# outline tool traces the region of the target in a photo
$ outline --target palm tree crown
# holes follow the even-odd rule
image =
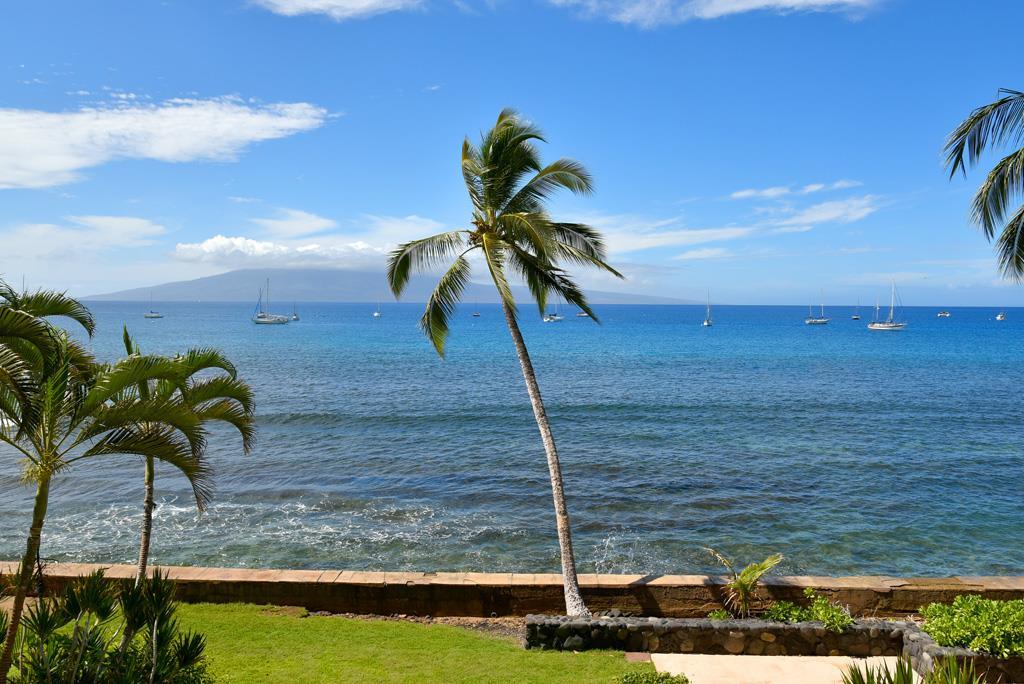
[[[1001,225],[1001,232],[996,242],[1000,266],[1005,276],[1018,281],[1024,279],[1024,204],[1014,207],[1014,202],[1024,196],[1024,148],[1018,148],[997,162],[975,195],[971,214],[972,220],[979,225],[988,239],[993,239]],[[998,100],[974,110],[949,136],[945,145],[946,163],[951,178],[959,172],[966,175],[967,169],[977,164],[986,150],[1008,146],[1018,146],[1024,139],[1024,92],[1001,88]]]
[[[473,207],[471,229],[450,231],[401,245],[390,257],[387,272],[389,284],[396,297],[402,293],[413,270],[426,270],[446,264],[454,256],[429,300],[420,324],[441,356],[444,352],[449,320],[470,279],[471,269],[468,254],[480,251],[501,299],[516,315],[515,303],[509,283],[509,273],[524,280],[542,313],[552,293],[595,317],[581,290],[560,264],[566,262],[596,267],[621,277],[605,260],[605,246],[599,233],[588,225],[552,221],[544,206],[551,193],[562,188],[581,195],[592,192],[592,178],[579,162],[563,158],[543,166],[534,141],[545,142],[541,132],[510,109],[503,110],[493,128],[483,135],[478,146],[466,138],[462,148],[462,173]]]

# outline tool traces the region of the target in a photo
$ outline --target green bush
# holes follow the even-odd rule
[[[77,684],[122,684],[144,682],[155,684],[207,684],[213,680],[206,668],[205,640],[201,635],[181,630],[175,617],[174,584],[158,572],[138,585],[126,583],[116,587],[105,579],[102,570],[68,583],[61,595],[41,600],[27,612],[21,623],[14,659],[15,674],[11,681],[17,684],[34,684],[42,682],[73,682]]]
[[[733,619],[733,616],[727,611],[723,609],[718,609],[713,611],[708,614],[707,618],[713,620],[728,620]]]
[[[920,612],[925,619],[924,630],[943,646],[963,647],[1005,658],[1014,655],[1024,655],[1024,600],[996,601],[973,595],[962,595],[955,598],[951,605],[934,603],[922,608]]]
[[[673,675],[666,673],[660,673],[648,670],[629,672],[623,675],[620,684],[690,684],[690,680],[684,675]]]
[[[814,621],[822,622],[825,628],[833,632],[840,633],[846,630],[854,621],[847,608],[831,601],[811,588],[806,588],[804,594],[810,601],[808,606],[802,607],[787,601],[780,601],[773,604],[761,615],[766,620],[791,623],[795,622]]]

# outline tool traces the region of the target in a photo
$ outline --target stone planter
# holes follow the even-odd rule
[[[1004,659],[963,649],[941,647],[915,623],[871,619],[859,620],[842,633],[827,631],[821,623],[780,623],[754,619],[738,620],[614,617],[574,618],[559,616],[529,615],[526,619],[526,648],[581,651],[591,649],[610,649],[636,652],[752,655],[841,656],[863,657],[874,656],[906,656],[920,675],[930,673],[938,660],[949,658],[973,661],[977,672],[985,675],[986,681],[1003,684],[1024,684],[1024,656]]]

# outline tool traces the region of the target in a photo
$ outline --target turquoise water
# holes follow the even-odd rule
[[[580,567],[605,572],[695,572],[715,568],[701,548],[706,544],[751,561],[776,550],[786,555],[786,572],[834,574],[1024,574],[1024,310],[1010,310],[1007,322],[996,323],[991,309],[953,309],[950,319],[936,319],[934,309],[907,309],[908,329],[898,333],[876,333],[849,319],[850,309],[831,308],[831,325],[804,326],[802,307],[716,307],[714,328],[701,329],[702,306],[606,306],[601,327],[570,315],[559,324],[541,324],[532,309],[524,309],[523,323],[562,456]],[[481,318],[462,309],[454,326],[447,360],[439,361],[416,326],[420,306],[391,304],[374,320],[371,305],[299,304],[302,321],[286,326],[252,326],[247,304],[163,304],[164,320],[142,320],[143,304],[95,303],[100,331],[92,346],[104,358],[119,353],[121,324],[127,321],[145,351],[170,353],[192,345],[219,346],[233,358],[257,391],[260,434],[256,453],[242,457],[236,437],[218,432],[209,455],[218,472],[216,503],[197,517],[182,479],[166,468],[159,471],[154,559],[164,563],[305,568],[554,571],[559,564],[544,456],[507,331],[497,306],[480,306]],[[44,538],[45,558],[105,562],[133,560],[141,496],[141,464],[132,456],[80,467],[57,481]],[[0,451],[0,557],[15,557],[28,524],[29,492],[19,485],[11,455]]]

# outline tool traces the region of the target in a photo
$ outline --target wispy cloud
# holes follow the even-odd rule
[[[328,116],[326,110],[308,103],[284,103],[256,105],[231,97],[210,99],[174,99],[152,105],[131,102],[105,107],[85,107],[69,113],[0,108],[0,189],[49,187],[80,180],[83,170],[119,159],[148,159],[170,162],[205,160],[231,161],[249,145],[261,141],[280,138],[319,127]]]
[[[19,260],[32,261],[60,258],[78,258],[113,249],[144,247],[153,244],[154,239],[166,233],[165,227],[148,219],[126,216],[85,215],[66,217],[63,224],[45,223],[21,224],[0,232],[0,242],[8,253],[17,255]]]
[[[299,238],[331,230],[337,226],[337,221],[299,210],[283,208],[278,210],[276,218],[263,218],[251,219],[252,222],[262,227],[266,235],[277,238]]]
[[[254,0],[255,4],[280,15],[291,16],[306,14],[322,14],[338,21],[364,18],[384,13],[413,9],[422,6],[422,0]]]
[[[783,14],[797,12],[863,12],[876,4],[876,0],[548,0],[554,5],[578,9],[586,15],[605,18],[618,23],[646,28],[680,23],[702,19],[715,19],[731,15],[756,11],[769,11]]]
[[[778,225],[783,227],[815,225],[821,223],[849,223],[860,220],[877,211],[878,207],[878,197],[871,195],[818,203],[797,212],[793,215],[777,221]]]
[[[736,191],[730,194],[730,198],[735,200],[748,199],[774,199],[794,195],[806,195],[824,191],[847,189],[861,186],[863,184],[858,181],[844,179],[831,183],[811,183],[795,188],[791,186],[774,186],[760,189],[752,188]]]
[[[725,258],[733,256],[732,252],[725,248],[701,248],[699,249],[689,250],[673,257],[674,260],[699,260]]]
[[[662,247],[684,246],[738,239],[752,234],[756,228],[735,226],[704,228],[692,228],[686,227],[680,217],[658,218],[624,214],[592,214],[579,215],[575,219],[599,229],[604,236],[609,252],[619,254],[635,252]]]

